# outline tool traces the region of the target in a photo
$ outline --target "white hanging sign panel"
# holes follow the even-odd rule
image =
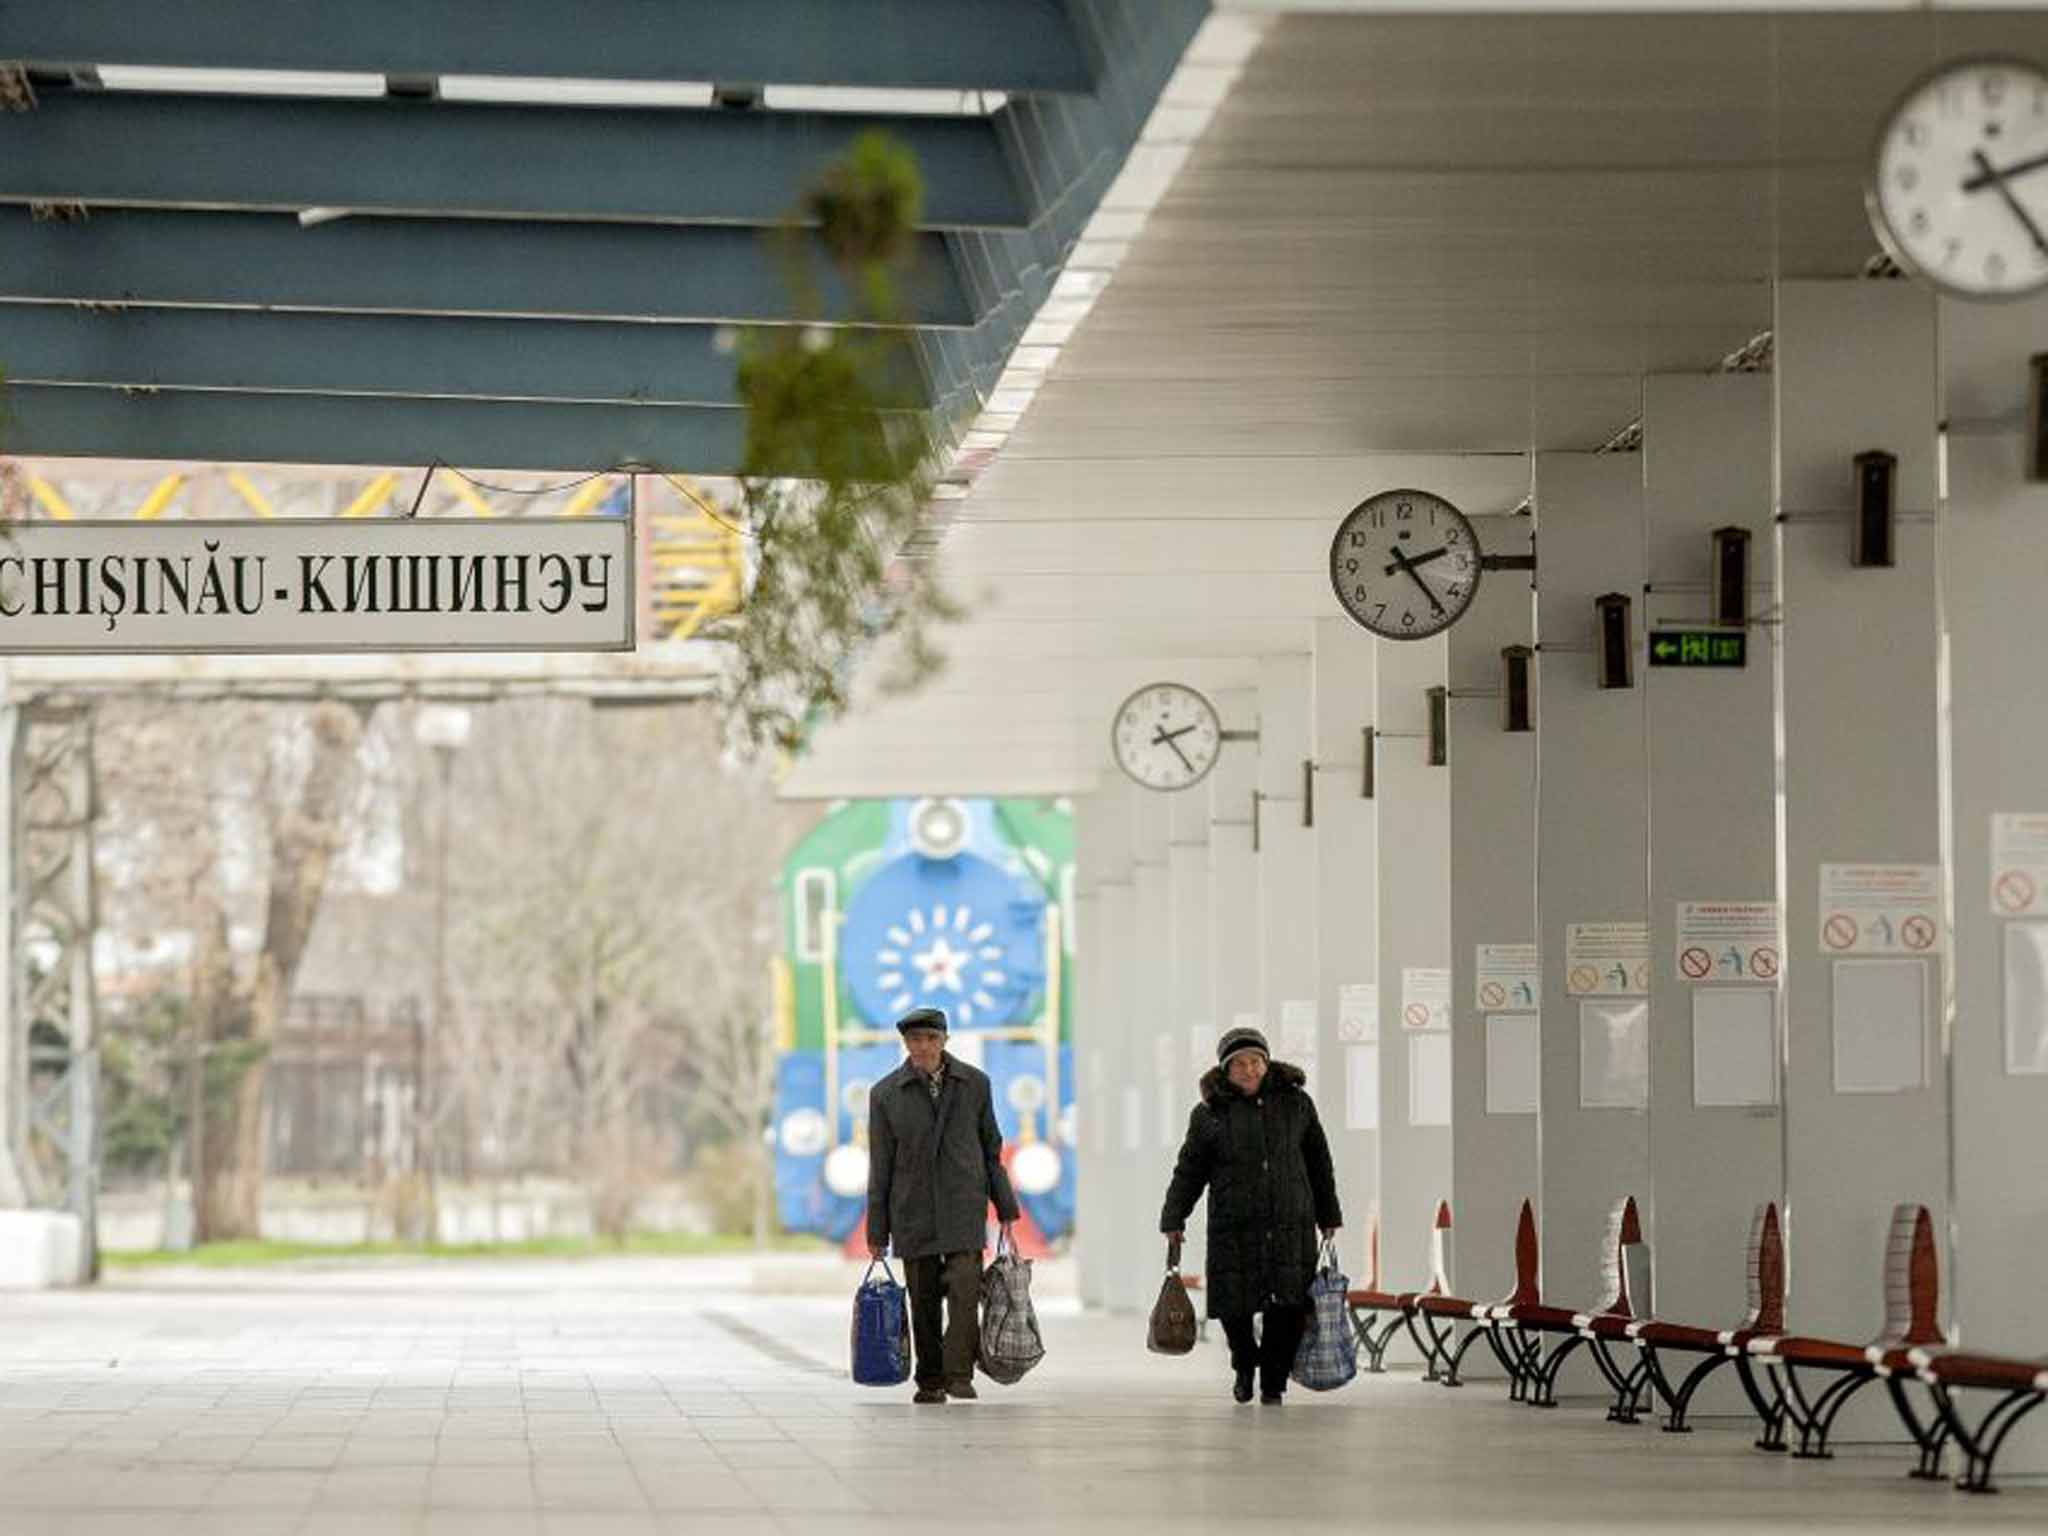
[[[1995,813],[1991,818],[1991,910],[1994,916],[2009,918],[2048,915],[2048,813]]]
[[[0,655],[530,651],[616,651],[634,646],[636,559],[630,518],[330,519],[15,522],[0,550]]]
[[[1683,901],[1676,904],[1675,947],[1676,976],[1688,983],[1734,982],[1775,984],[1780,974],[1779,909],[1776,901]]]
[[[1822,864],[1820,875],[1819,945],[1824,953],[1835,955],[1925,955],[1941,951],[1940,866],[1917,864]]]
[[[1338,1008],[1337,1031],[1339,1041],[1346,1044],[1372,1042],[1378,1040],[1379,1022],[1378,1017],[1379,1003],[1377,983],[1342,984],[1338,989]]]
[[[1592,922],[1566,925],[1566,983],[1569,996],[1641,995],[1649,990],[1650,954],[1648,924],[1637,922]]]
[[[1478,1008],[1483,1012],[1530,1011],[1537,1009],[1541,988],[1541,970],[1538,946],[1534,944],[1478,944],[1475,948],[1475,998]]]
[[[1312,1000],[1289,1000],[1282,1003],[1278,1052],[1287,1059],[1303,1066],[1312,1065],[1319,1052],[1316,1003]]]
[[[1448,968],[1403,968],[1403,1028],[1410,1030],[1443,1030],[1451,1027],[1451,1001],[1452,977]]]
[[[1541,1053],[1539,1016],[1532,1013],[1487,1015],[1485,1021],[1486,1067],[1486,1114],[1493,1115],[1536,1113],[1540,1106]]]

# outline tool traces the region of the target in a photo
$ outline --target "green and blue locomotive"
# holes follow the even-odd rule
[[[1070,989],[1073,822],[1065,800],[927,798],[837,802],[795,848],[782,870],[783,949],[776,966],[777,1058],[773,1134],[777,1209],[782,1228],[858,1245],[867,1183],[867,1094],[903,1057],[893,1020],[916,1005],[942,1007],[951,1021],[950,1052],[990,1075],[1008,1166],[1026,1216],[1024,1233],[1031,1246],[1056,1241],[1072,1229],[1075,1193]]]

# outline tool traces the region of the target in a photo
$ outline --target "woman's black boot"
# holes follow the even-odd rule
[[[1249,1403],[1253,1395],[1254,1369],[1248,1367],[1236,1369],[1232,1394],[1235,1401],[1240,1404]]]

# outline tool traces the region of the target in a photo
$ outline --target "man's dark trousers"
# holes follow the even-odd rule
[[[1260,1390],[1263,1395],[1283,1395],[1307,1321],[1307,1307],[1272,1305],[1264,1310],[1263,1338],[1255,1338],[1252,1314],[1221,1318],[1230,1347],[1231,1361],[1234,1370],[1258,1369]]]
[[[978,1352],[978,1313],[981,1273],[981,1252],[970,1250],[905,1260],[915,1351],[915,1382],[920,1388],[943,1387],[948,1381],[971,1381]],[[941,1314],[942,1302],[946,1313],[942,1329]]]

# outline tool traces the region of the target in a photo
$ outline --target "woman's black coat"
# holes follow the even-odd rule
[[[1317,1260],[1318,1228],[1339,1228],[1342,1220],[1328,1143],[1299,1068],[1274,1060],[1257,1094],[1247,1096],[1231,1085],[1222,1067],[1212,1069],[1201,1079],[1201,1102],[1193,1109],[1159,1220],[1162,1233],[1180,1232],[1206,1185],[1209,1190],[1207,1256],[1203,1280],[1208,1316],[1218,1318],[1248,1314],[1272,1304],[1304,1305]]]

